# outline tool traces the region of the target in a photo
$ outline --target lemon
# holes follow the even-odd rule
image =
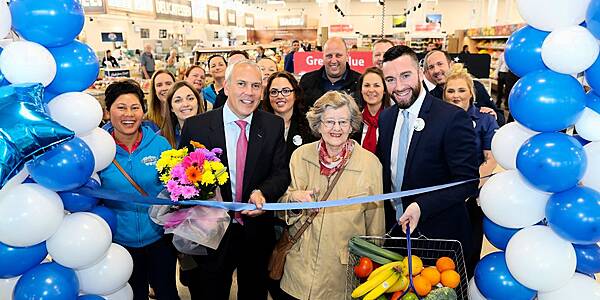
[[[423,263],[421,259],[418,256],[412,255],[412,276],[416,276],[416,275],[420,274],[423,268]],[[408,270],[408,257],[405,257],[403,261],[403,266],[405,270]]]

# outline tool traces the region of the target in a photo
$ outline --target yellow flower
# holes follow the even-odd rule
[[[217,175],[217,180],[219,185],[222,185],[226,183],[229,178],[228,172],[223,172],[219,174],[221,175]]]
[[[170,174],[166,173],[162,175],[161,175],[159,179],[165,184],[168,183],[168,182],[171,178]]]
[[[211,185],[215,183],[216,181],[216,179],[213,173],[211,172],[207,172],[205,171],[202,175],[201,182],[202,184],[207,185]]]

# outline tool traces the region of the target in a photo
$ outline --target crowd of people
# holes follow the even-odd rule
[[[348,63],[348,48],[342,39],[333,37],[323,45],[323,67],[302,76],[299,81],[293,72],[293,51],[298,51],[300,44],[294,40],[291,57],[285,56],[285,70],[259,50],[260,57],[251,58],[244,51],[234,51],[227,56],[213,55],[208,59],[206,67],[195,65],[188,68],[180,81],[168,70],[154,70],[151,53],[143,52],[144,76],[151,79],[151,90],[146,100],[139,85],[131,80],[112,83],[106,90],[106,103],[111,121],[103,126],[113,137],[118,147],[114,163],[100,173],[103,187],[155,197],[163,188],[153,167],[163,150],[189,147],[192,140],[208,147],[224,149],[220,159],[228,169],[230,181],[219,187],[223,200],[256,204],[256,209],[231,214],[231,222],[218,248],[203,255],[179,256],[182,267],[179,280],[189,288],[192,299],[229,299],[233,271],[237,270],[238,299],[267,299],[269,292],[273,299],[345,299],[345,268],[348,263],[348,240],[355,235],[381,236],[391,230],[392,236],[403,237],[409,223],[412,235],[461,241],[470,277],[481,252],[483,215],[477,203],[478,180],[450,188],[387,201],[311,210],[263,211],[264,203],[325,201],[401,191],[478,178],[491,174],[496,165],[491,150],[491,141],[496,129],[504,123],[504,115],[478,81],[474,80],[463,65],[452,62],[445,51],[432,50],[427,53],[422,66],[411,48],[384,39],[373,44],[373,65],[361,74],[351,69]],[[157,299],[178,299],[175,275],[178,254],[161,228],[150,220],[146,206],[123,203],[119,205],[106,203],[116,212],[118,223],[114,241],[126,247],[134,259],[134,271],[129,281],[134,291],[134,299],[148,299],[150,285]],[[267,265],[274,247],[284,227],[292,236],[302,227],[306,227],[287,255],[282,279],[269,278]],[[215,80],[209,84],[204,83],[208,74]]]

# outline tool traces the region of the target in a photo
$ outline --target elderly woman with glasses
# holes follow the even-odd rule
[[[321,140],[300,146],[292,155],[290,165],[292,181],[285,195],[281,198],[279,202],[298,202],[323,201],[382,194],[382,167],[375,155],[361,147],[357,142],[349,138],[350,134],[358,130],[362,122],[361,113],[352,97],[335,91],[330,91],[317,100],[307,114],[310,129]],[[308,227],[288,253],[281,283],[281,287],[290,299],[345,299],[345,277],[338,274],[345,274],[348,261],[348,240],[355,235],[373,235],[380,236],[384,234],[384,211],[382,202],[370,203],[320,209]],[[284,216],[292,237],[307,220],[314,211],[309,210],[285,211]],[[325,199],[321,199],[331,185],[332,193]],[[332,181],[341,172],[337,184]]]

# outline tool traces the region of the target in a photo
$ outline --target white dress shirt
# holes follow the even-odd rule
[[[391,172],[392,190],[395,192],[401,190],[401,187],[395,187],[396,177],[396,170],[398,151],[400,140],[400,132],[402,125],[405,120],[400,109],[396,122],[393,138],[391,150],[390,165]],[[409,113],[409,136],[408,147],[410,147],[410,142],[411,142],[415,126],[420,110],[427,92],[421,84],[421,90],[419,95],[416,101],[407,109],[406,109]],[[408,154],[408,148],[407,151]]]
[[[233,113],[229,107],[229,103],[227,101],[223,108],[223,122],[225,135],[228,164],[229,179],[231,186],[232,200],[236,199],[236,162],[237,142],[242,129],[234,122],[241,119]],[[247,122],[246,129],[246,137],[249,142],[249,132],[253,114],[251,114],[243,120]]]

